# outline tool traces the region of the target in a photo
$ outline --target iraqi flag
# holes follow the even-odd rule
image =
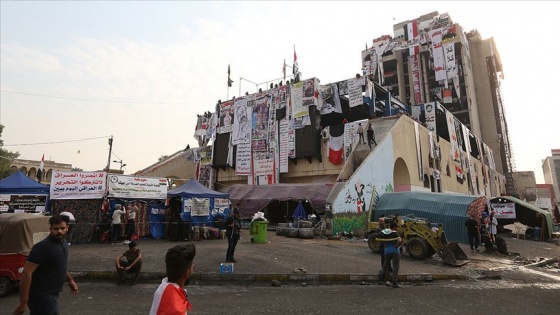
[[[294,56],[293,69],[293,73],[295,82],[299,82],[300,80],[299,65],[298,67],[297,55],[295,49],[295,44],[294,46]]]
[[[412,57],[413,56],[419,53],[419,44],[415,42],[418,35],[418,20],[414,20],[409,23],[406,24],[405,37],[405,38],[408,42],[409,48],[409,53]]]
[[[330,162],[336,165],[341,164],[343,160],[344,142],[344,124],[340,124],[338,125],[330,126],[329,129],[330,136],[329,143],[329,153],[328,158]]]

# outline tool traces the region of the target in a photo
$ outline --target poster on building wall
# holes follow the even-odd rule
[[[197,115],[197,123],[195,127],[195,131],[194,136],[197,141],[199,146],[201,146],[204,144],[207,137],[207,133],[208,125],[210,117],[204,114],[202,115]]]
[[[212,164],[212,157],[213,153],[212,146],[204,146],[206,147],[201,147],[199,151],[200,157],[200,163],[203,165],[208,165]]]
[[[435,76],[435,80],[439,82],[447,79],[447,74],[444,54],[442,42],[442,29],[439,29],[431,31],[432,51],[434,66]]]
[[[437,132],[436,129],[436,118],[437,102],[432,102],[434,103],[426,103],[424,106],[425,115],[426,125],[428,129],[429,130],[435,133]]]
[[[452,90],[450,89],[444,89],[443,92],[443,102],[447,104],[452,103]]]
[[[296,149],[295,151],[296,144],[295,129],[291,128],[289,128],[288,131],[288,157],[291,158],[296,158]]]
[[[233,124],[234,122],[234,117],[233,102],[234,101],[230,100],[220,104],[219,124],[218,133],[222,134],[223,133],[227,133],[232,131]]]
[[[491,203],[491,207],[495,213],[495,218],[498,219],[516,219],[516,216],[515,203]]]
[[[111,198],[118,198],[161,199],[165,200],[167,197],[167,180],[164,178],[155,178],[131,176],[116,174],[108,174],[108,196]]]
[[[50,199],[99,199],[104,198],[106,186],[106,172],[69,172],[53,171],[50,186]]]
[[[191,216],[207,216],[209,215],[210,205],[210,199],[208,198],[190,198],[191,202]]]
[[[234,118],[232,137],[232,144],[237,145],[243,143],[250,143],[251,139],[251,121],[252,115],[248,114],[252,112],[252,108],[247,106],[247,98],[237,98],[234,103],[233,107],[235,113]]]
[[[373,47],[371,47],[361,52],[362,62],[362,68],[364,76],[375,75],[375,72],[377,68],[377,56]]]
[[[420,55],[416,54],[409,57],[410,62],[412,70],[413,87],[415,104],[421,104],[423,100],[422,85],[421,74],[419,62],[419,56]]]
[[[284,118],[284,119],[280,120],[279,123],[279,173],[288,173],[289,140],[289,124],[288,120]]]
[[[447,79],[450,79],[458,76],[458,71],[457,66],[454,46],[454,42],[448,42],[443,44],[443,47],[445,58],[446,67]]]
[[[274,154],[270,152],[253,152],[253,176],[257,176],[272,175],[274,174]]]
[[[316,93],[315,93],[318,89],[318,84],[316,84],[316,82],[315,78],[304,80],[303,89],[302,106],[305,106],[316,105]]]
[[[199,164],[197,176],[197,179],[199,183],[208,188],[213,189],[213,168],[209,165],[205,165]]]
[[[303,106],[303,86],[304,82],[298,82],[292,84],[291,91],[291,97],[292,115],[292,119],[301,117],[309,115],[308,108],[307,106]]]
[[[268,125],[269,117],[268,96],[262,96],[255,99],[255,104],[252,109],[252,136],[251,140],[252,146],[252,151],[266,151],[268,144]]]
[[[415,133],[415,138],[416,146],[417,158],[418,170],[419,180],[422,181],[424,180],[424,174],[422,154],[422,148],[420,138],[419,126],[418,122],[414,121]]]
[[[236,159],[236,166],[235,171],[236,175],[241,176],[246,176],[250,175],[251,169],[251,144],[237,144]]]
[[[363,77],[361,78],[354,78],[347,80],[348,92],[349,106],[350,108],[358,106],[363,105],[362,84],[363,86],[364,81]]]
[[[447,125],[450,139],[451,153],[451,157],[454,162],[459,163],[461,162],[460,157],[460,153],[459,149],[457,136],[455,126],[455,119],[453,115],[448,111],[447,110],[445,111],[446,115]]]

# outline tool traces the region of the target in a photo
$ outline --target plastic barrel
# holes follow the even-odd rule
[[[534,236],[533,234],[534,240],[540,240],[541,236],[541,228],[539,227],[535,227],[534,230]]]

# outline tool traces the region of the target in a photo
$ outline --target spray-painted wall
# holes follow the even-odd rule
[[[352,232],[358,229],[366,229],[367,212],[371,204],[375,204],[379,197],[384,193],[393,191],[393,163],[394,165],[393,140],[390,133],[363,162],[349,181],[345,184],[344,188],[336,198],[332,204],[333,220],[333,233]]]

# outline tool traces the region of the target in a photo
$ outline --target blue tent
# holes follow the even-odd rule
[[[182,201],[183,209],[185,208],[186,201],[193,198],[206,198],[210,199],[209,209],[207,214],[203,216],[192,216],[190,212],[184,212],[183,210],[181,216],[184,221],[190,221],[194,225],[202,225],[213,226],[216,219],[211,210],[215,208],[215,198],[229,199],[229,193],[223,193],[212,190],[199,183],[196,179],[193,178],[182,185],[173,189],[168,191],[168,197],[181,197]]]
[[[168,191],[168,197],[183,197],[210,198],[229,198],[229,193],[223,193],[212,190],[206,187],[201,184],[196,180],[192,178],[184,184],[173,189]]]
[[[39,183],[26,176],[22,171],[18,170],[17,172],[6,178],[0,181],[0,190],[2,194],[21,195],[50,195],[50,186]]]

